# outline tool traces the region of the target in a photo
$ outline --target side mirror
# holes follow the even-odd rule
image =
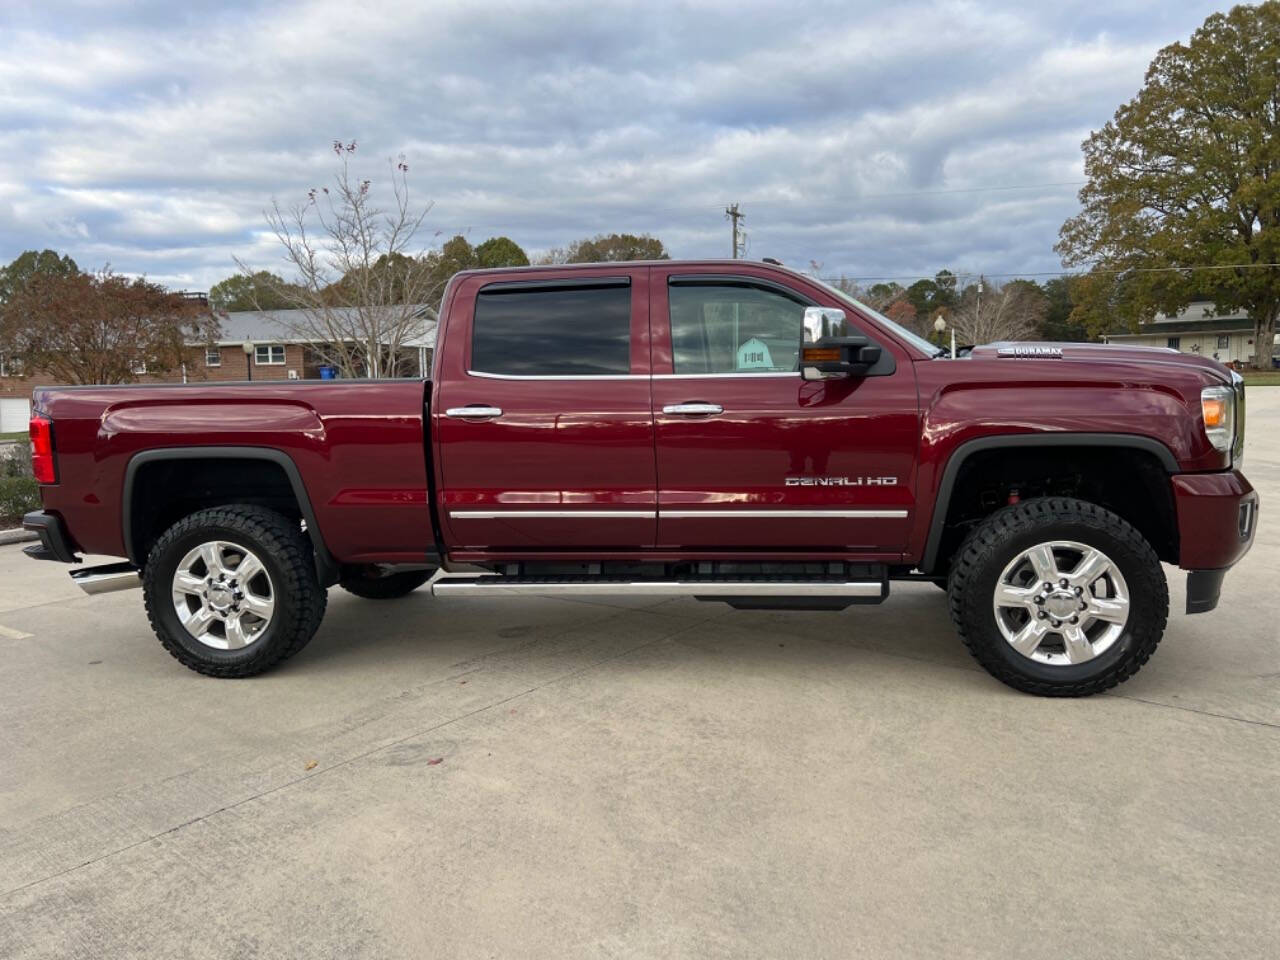
[[[802,380],[813,381],[844,378],[866,374],[880,358],[882,348],[871,343],[866,336],[850,333],[845,313],[842,309],[811,306],[805,308],[800,356]]]

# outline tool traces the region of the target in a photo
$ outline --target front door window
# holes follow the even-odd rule
[[[804,306],[801,302],[768,289],[733,284],[673,284],[669,290],[673,366],[675,374],[739,374],[797,372]]]

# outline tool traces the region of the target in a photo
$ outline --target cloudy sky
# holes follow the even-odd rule
[[[234,270],[233,254],[265,268],[284,269],[261,215],[272,198],[292,203],[333,175],[332,139],[355,139],[358,171],[385,183],[387,158],[404,154],[415,196],[433,202],[424,248],[462,231],[474,241],[505,233],[532,252],[595,233],[621,230],[657,234],[676,257],[727,256],[730,243],[725,204],[742,204],[751,258],[773,256],[800,267],[819,260],[826,275],[912,278],[944,267],[999,275],[1061,269],[1052,247],[1082,177],[1079,143],[1138,90],[1146,65],[1161,46],[1183,39],[1218,5],[1190,2],[963,2],[609,3],[341,2],[241,3],[234,0],[140,0],[131,3],[4,0],[0,5],[0,264],[28,248],[55,247],[88,268],[105,264],[177,287],[202,290]]]

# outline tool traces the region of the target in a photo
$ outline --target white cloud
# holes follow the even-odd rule
[[[102,263],[179,285],[205,287],[233,270],[232,255],[279,268],[260,213],[272,198],[298,199],[333,173],[332,137],[356,138],[359,162],[376,180],[387,156],[406,154],[416,194],[433,199],[431,232],[507,233],[529,249],[545,249],[591,233],[617,229],[653,231],[680,257],[727,253],[723,205],[736,199],[745,210],[752,252],[855,276],[929,274],[943,266],[999,272],[1055,269],[1056,227],[1075,209],[1073,188],[957,193],[970,188],[1079,180],[1079,142],[1137,90],[1145,65],[1160,46],[1185,37],[1212,8],[1202,3],[1028,4],[947,2],[642,4],[554,3],[508,5],[304,2],[271,5],[152,1],[124,11],[110,3],[53,3],[0,14],[0,263],[31,247],[53,246],[91,267]]]

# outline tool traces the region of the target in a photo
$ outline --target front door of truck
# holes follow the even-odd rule
[[[746,264],[730,273],[694,267],[655,268],[650,278],[654,351],[653,406],[659,486],[658,547],[701,551],[858,552],[894,560],[905,544],[914,504],[913,486],[919,434],[918,409],[912,361],[906,350],[824,289],[798,277],[786,284]],[[806,305],[845,308],[852,330],[868,335],[893,359],[875,376],[817,382],[804,382],[797,369],[803,316]]]
[[[495,277],[479,275],[461,279],[451,294],[432,410],[440,454],[438,506],[450,541],[459,552],[633,550],[654,545],[656,528],[656,484],[650,399],[647,269],[615,264],[607,268]]]

